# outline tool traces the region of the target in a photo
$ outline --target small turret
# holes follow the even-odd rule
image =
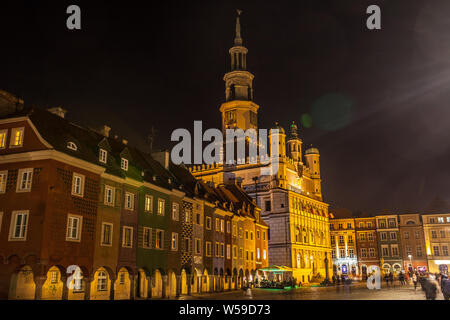
[[[314,184],[314,188],[313,193],[317,196],[321,198],[321,184],[320,171],[320,167],[319,156],[320,158],[319,150],[316,148],[311,146],[310,148],[305,151],[305,157],[307,166],[310,170],[311,175],[311,179],[312,179]]]
[[[293,121],[290,127],[290,136],[288,142],[287,140],[288,154],[294,161],[295,162],[302,162],[302,155],[301,151],[302,141],[298,136],[298,128],[294,121]]]

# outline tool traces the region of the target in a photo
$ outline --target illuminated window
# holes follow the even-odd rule
[[[171,250],[173,251],[177,251],[178,249],[178,233],[172,233],[171,246]]]
[[[369,248],[369,253],[370,257],[375,257],[375,248]]]
[[[439,246],[433,246],[433,252],[435,256],[439,256],[440,254],[439,250]]]
[[[113,225],[110,223],[102,223],[102,232],[101,245],[106,246],[111,246],[112,244],[112,235]]]
[[[233,259],[237,259],[237,246],[235,245],[233,245]]]
[[[107,275],[105,271],[100,271],[98,272],[97,283],[97,291],[106,291],[107,289]]]
[[[125,282],[125,272],[121,272],[119,276],[119,284],[123,285]]]
[[[2,149],[6,147],[7,131],[7,129],[3,129],[5,130],[0,130],[0,149]]]
[[[10,233],[9,237],[9,241],[22,241],[26,240],[27,231],[28,215],[29,215],[28,211],[13,211],[13,213],[11,219]]]
[[[257,255],[257,260],[260,260],[260,250],[261,249],[257,248],[257,252],[256,257]]]
[[[263,259],[266,260],[267,256],[266,255],[266,251],[264,248],[263,253]]]
[[[361,257],[367,257],[367,249],[366,248],[362,248],[361,251]]]
[[[80,196],[82,197],[84,193],[84,183],[85,179],[84,175],[79,174],[77,173],[73,173],[72,188],[72,195]]]
[[[227,243],[226,252],[226,257],[227,259],[231,259],[231,245],[228,245]]]
[[[258,229],[256,232],[256,236],[259,241],[260,238],[260,232]]]
[[[114,196],[115,190],[113,187],[105,185],[105,192],[104,199],[104,203],[108,205],[114,205]]]
[[[354,258],[354,250],[352,249],[348,249],[348,255],[350,258]]]
[[[58,271],[54,270],[51,273],[51,278],[50,276],[51,282],[52,284],[56,284],[58,281]]]
[[[438,223],[444,223],[444,218],[442,217],[438,217]]]
[[[67,226],[66,241],[79,241],[81,240],[81,236],[82,218],[81,216],[72,215],[68,214]]]
[[[251,230],[250,235],[250,240],[253,240],[253,233]]]
[[[235,224],[233,224],[233,237],[237,237],[237,225]]]
[[[447,256],[449,255],[448,252],[448,246],[442,246],[442,252],[443,256]]]
[[[23,146],[24,129],[23,127],[21,128],[13,128],[11,134],[10,147],[19,147]]]
[[[224,221],[222,218],[220,222],[221,224],[220,225],[220,229],[223,234],[224,230]]]
[[[4,171],[0,171],[0,193],[5,193],[6,191],[6,187],[8,171],[6,170]]]
[[[106,164],[107,162],[107,151],[103,149],[100,149],[99,156],[99,161]]]
[[[164,215],[165,205],[165,200],[160,198],[158,200],[158,207],[157,214],[160,215]]]
[[[361,233],[360,236],[360,240],[363,241],[365,240],[365,233]]]
[[[125,170],[126,172],[128,169],[128,160],[124,158],[121,158],[121,169]]]
[[[143,247],[146,248],[150,248],[151,246],[151,228],[145,227],[143,229]]]
[[[125,194],[125,209],[130,210],[134,210],[134,194],[127,192]]]
[[[144,210],[147,212],[153,212],[153,197],[149,195],[145,195],[145,201]]]
[[[27,192],[31,191],[32,181],[33,169],[29,168],[27,169],[20,169],[18,173],[19,180],[18,182],[16,191],[19,192]]]
[[[368,239],[369,241],[373,241],[374,240],[373,233],[368,233]]]
[[[220,230],[220,219],[216,218],[215,223],[215,230],[218,231]]]
[[[67,143],[67,148],[72,150],[77,151],[77,145],[73,142],[71,141]]]

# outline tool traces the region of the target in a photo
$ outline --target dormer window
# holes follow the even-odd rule
[[[124,158],[121,158],[121,169],[125,170],[126,172],[128,169],[128,160]]]
[[[67,143],[67,148],[72,150],[77,151],[77,145],[73,142],[71,141]]]
[[[103,149],[100,149],[99,156],[99,161],[106,164],[107,162],[107,151]]]
[[[24,131],[24,127],[20,127],[22,128],[13,128],[11,134],[10,147],[21,147],[23,144]]]

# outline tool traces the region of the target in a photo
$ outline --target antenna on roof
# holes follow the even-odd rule
[[[153,148],[153,144],[156,136],[157,136],[157,131],[152,124],[150,131],[150,132],[147,137],[147,140],[149,148],[149,152],[152,153]]]

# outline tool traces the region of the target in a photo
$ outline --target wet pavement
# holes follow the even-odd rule
[[[242,290],[224,292],[220,293],[195,295],[189,296],[181,296],[179,300],[253,300],[251,299],[260,300],[426,300],[425,293],[419,285],[416,291],[412,285],[399,286],[398,284],[392,287],[383,287],[379,290],[368,290],[364,283],[357,283],[349,287],[340,286],[332,287],[308,287],[288,290],[272,289],[252,289],[252,297],[244,295]],[[445,300],[439,287],[437,294],[436,300]]]

